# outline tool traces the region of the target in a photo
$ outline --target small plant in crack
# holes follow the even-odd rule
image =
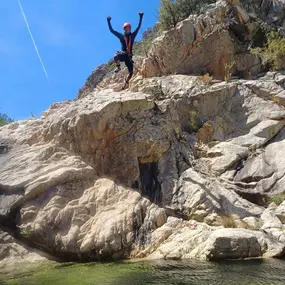
[[[284,202],[285,200],[285,193],[282,193],[280,194],[268,197],[268,202],[267,202],[268,204],[273,203],[274,203],[278,206]]]
[[[205,85],[210,85],[212,82],[212,78],[213,80],[212,75],[211,77],[209,73],[207,73],[198,77],[199,81]]]
[[[224,215],[220,216],[222,226],[226,228],[237,228],[237,224],[233,216],[231,215]]]
[[[192,132],[196,133],[201,127],[199,123],[198,117],[197,116],[197,112],[194,110],[190,111],[189,112],[189,122]]]
[[[194,220],[198,222],[202,222],[200,223],[204,222],[204,217],[203,216],[196,213],[193,213],[189,215],[189,220]]]
[[[20,235],[22,238],[26,238],[26,239],[31,237],[33,233],[33,231],[31,227],[21,227],[20,230]]]

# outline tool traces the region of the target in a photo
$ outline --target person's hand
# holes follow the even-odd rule
[[[140,17],[143,17],[144,13],[145,12],[139,12]]]
[[[109,21],[112,19],[111,16],[108,16],[107,19]]]

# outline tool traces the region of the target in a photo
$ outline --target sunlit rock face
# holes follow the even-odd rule
[[[285,157],[284,143],[285,129],[284,92],[285,74],[269,72],[253,79],[235,79],[228,82],[214,81],[206,82],[192,74],[204,67],[204,72],[211,71],[219,77],[225,76],[222,59],[230,55],[239,56],[239,69],[251,67],[258,73],[256,59],[247,54],[237,54],[240,46],[229,30],[218,30],[211,27],[217,23],[222,24],[229,10],[234,9],[240,25],[246,25],[249,16],[245,7],[238,1],[219,1],[213,10],[202,16],[191,16],[172,30],[166,32],[154,42],[147,58],[137,60],[141,63],[127,91],[120,91],[126,70],[118,78],[100,67],[99,80],[94,72],[90,78],[89,87],[74,100],[54,104],[37,119],[15,122],[0,128],[0,226],[5,234],[0,234],[0,260],[18,256],[8,247],[14,243],[24,255],[28,255],[30,250],[21,248],[18,239],[25,245],[40,249],[65,260],[78,260],[85,261],[129,258],[200,259],[212,260],[234,258],[280,257],[284,255],[284,205],[269,204],[270,197],[284,193]]]

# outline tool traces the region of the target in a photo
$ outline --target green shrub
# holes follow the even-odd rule
[[[177,4],[177,3],[171,0],[161,0],[161,6],[159,12],[159,19],[163,30],[167,30],[173,27],[178,23],[180,18],[179,15]]]
[[[217,2],[214,0],[175,0],[177,1],[171,0],[161,0],[160,5],[159,15],[159,19],[161,24],[161,28],[164,30],[168,30],[173,27],[175,27],[177,23],[187,18],[192,14],[199,14],[207,9],[207,5]]]
[[[213,79],[211,75],[208,73],[205,74],[198,77],[198,80],[205,85],[209,85],[211,84]]]
[[[189,110],[189,126],[191,127],[192,131],[192,132],[197,133],[200,128],[202,127],[200,123],[198,118],[197,113],[195,110],[191,110],[190,112]]]
[[[29,227],[22,227],[24,228],[20,228],[20,236],[23,238],[30,238],[32,235],[32,229]]]
[[[5,114],[0,113],[0,127],[10,123],[14,121]]]
[[[285,193],[283,193],[281,194],[275,195],[268,198],[268,204],[273,203],[277,204],[275,205],[280,205],[281,203],[285,201]]]
[[[258,56],[262,59],[264,65],[269,65],[272,70],[278,70],[285,67],[285,38],[281,37],[278,33],[272,32],[267,36],[268,38],[267,44],[265,47],[261,48],[257,48],[251,49],[251,53]]]
[[[204,220],[205,217],[198,214],[192,213],[194,214],[189,215],[189,220],[194,220],[201,223],[205,221]]]

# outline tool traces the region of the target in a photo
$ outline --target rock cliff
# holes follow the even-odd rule
[[[240,27],[246,28],[246,35],[250,37],[250,16],[240,1],[219,1],[213,10],[202,16],[191,16],[172,30],[166,32],[154,42],[148,57],[137,59],[137,70],[128,91],[119,91],[124,73],[116,77],[102,66],[95,70],[78,96],[78,100],[56,103],[39,118],[16,122],[0,128],[0,225],[21,242],[67,260],[99,260],[128,258],[205,259],[211,260],[231,258],[272,257],[285,257],[285,205],[268,204],[271,197],[284,193],[285,121],[284,98],[285,74],[281,72],[269,72],[252,78],[234,79],[228,82],[213,81],[205,82],[192,74],[199,71],[212,72],[218,77],[225,74],[223,59],[233,55],[240,64],[239,73],[248,69],[257,74],[262,70],[259,59],[240,49],[244,46],[228,28],[215,28],[226,22],[229,11],[235,11]],[[0,236],[0,259],[8,259],[7,242]]]

